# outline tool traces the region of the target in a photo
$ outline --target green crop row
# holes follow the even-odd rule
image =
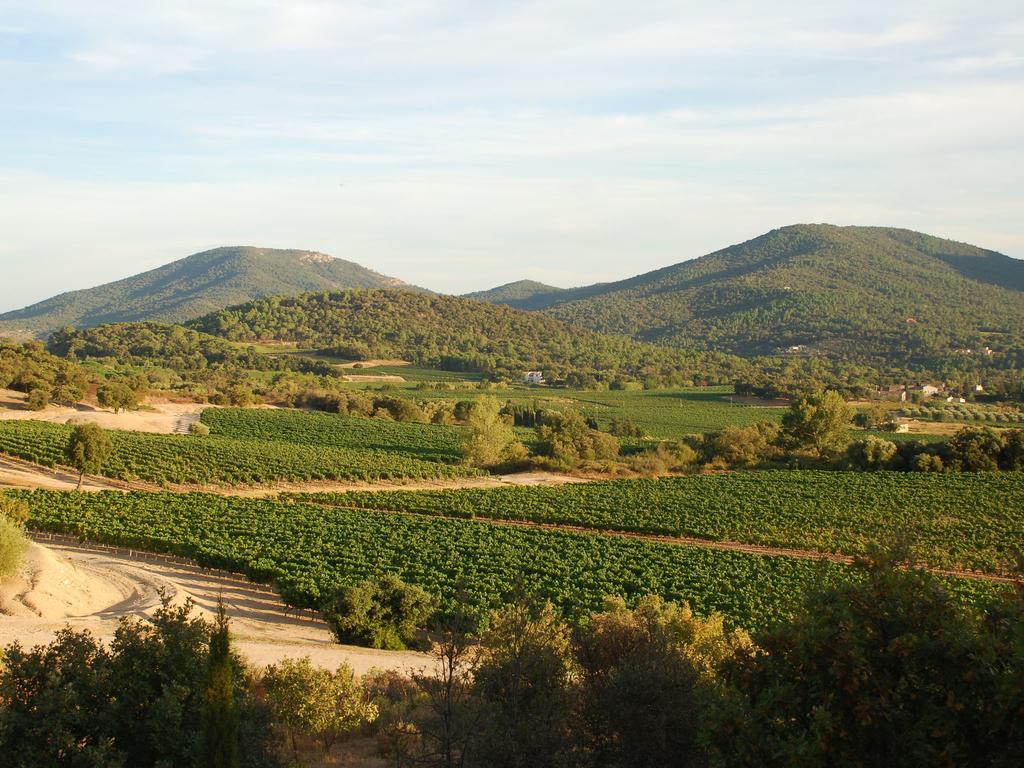
[[[206,565],[245,573],[257,580],[275,582],[291,604],[314,607],[334,588],[388,572],[440,596],[442,611],[461,609],[481,614],[523,588],[551,600],[567,617],[579,616],[598,609],[606,596],[619,595],[631,600],[648,593],[672,600],[687,601],[700,613],[720,612],[734,623],[754,630],[789,615],[807,588],[857,577],[850,568],[833,563],[658,543],[612,535],[570,533],[410,515],[348,510],[292,503],[201,494],[113,493],[82,494],[36,490],[19,494],[31,507],[31,524],[38,529],[78,535],[91,540],[186,556]],[[990,600],[998,588],[983,582],[954,581],[954,589],[969,602]]]
[[[165,485],[243,485],[290,481],[366,481],[448,477],[478,473],[471,468],[415,458],[381,449],[340,448],[321,445],[304,445],[279,440],[241,439],[219,436],[167,435],[111,430],[109,434],[113,445],[113,453],[102,469],[103,475],[124,480],[139,480]],[[73,429],[69,426],[30,421],[0,421],[0,451],[48,466],[64,463],[64,450]]]
[[[936,474],[881,472],[761,471],[658,479],[625,480],[563,486],[295,495],[298,500],[349,507],[468,518],[477,517],[562,524],[600,529],[692,537],[851,554],[863,554],[874,544],[885,545],[904,538],[921,561],[940,567],[980,569],[990,572],[1004,571],[1024,545],[1024,473],[962,473]]]

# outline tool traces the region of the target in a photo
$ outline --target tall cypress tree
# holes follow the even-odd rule
[[[239,768],[238,719],[234,697],[234,673],[231,656],[228,621],[222,601],[218,607],[217,619],[211,636],[203,724],[200,743],[199,768]]]

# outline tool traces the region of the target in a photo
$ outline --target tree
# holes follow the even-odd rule
[[[982,428],[966,427],[957,431],[950,439],[947,445],[949,463],[954,469],[962,471],[990,471],[998,469],[1000,456],[1003,450],[1003,441],[999,434],[989,427]]]
[[[342,734],[376,718],[378,708],[367,700],[364,692],[355,679],[351,668],[343,663],[335,672],[314,666],[308,656],[298,660],[286,659],[267,668],[263,678],[267,698],[276,721],[284,727],[295,758],[298,762],[298,739],[303,736],[318,739],[325,754]]]
[[[96,474],[100,471],[112,452],[113,448],[110,438],[102,428],[92,423],[86,423],[74,427],[68,444],[65,451],[65,456],[68,464],[78,470],[80,474],[77,489],[80,491],[85,472]]]
[[[32,388],[28,395],[26,404],[28,409],[34,411],[42,411],[48,406],[50,401],[49,394],[44,388]]]
[[[324,618],[338,642],[392,650],[400,650],[417,645],[417,634],[427,623],[436,609],[436,600],[419,586],[406,584],[395,575],[385,575],[338,591],[325,602],[322,610]]]
[[[583,460],[595,461],[616,459],[619,453],[619,442],[614,436],[591,429],[581,414],[575,411],[562,412],[554,411],[545,414],[543,423],[536,429],[539,443],[538,451],[566,467],[573,467]]]
[[[1024,430],[1020,429],[1014,429],[1006,431],[1003,435],[1004,446],[1000,458],[1000,466],[1004,469],[1012,471],[1024,471]]]
[[[847,458],[851,465],[858,469],[881,469],[890,464],[896,455],[897,447],[894,442],[873,436],[868,437],[852,442],[847,449]]]
[[[914,767],[928,765],[987,766],[993,763],[985,751],[1002,746],[983,735],[996,719],[987,710],[992,697],[991,654],[984,639],[984,629],[973,613],[961,606],[941,581],[925,571],[903,568],[897,555],[879,554],[858,563],[860,578],[812,593],[795,619],[758,636],[762,650],[741,656],[728,674],[737,697],[709,731],[726,765],[806,765]]]
[[[496,398],[485,397],[476,401],[469,409],[460,447],[460,451],[467,462],[475,466],[485,467],[494,466],[500,462],[506,449],[514,440],[514,434],[511,427],[500,414],[501,407]]]
[[[135,391],[121,382],[109,382],[100,386],[97,390],[97,401],[101,407],[114,409],[115,414],[123,410],[135,409],[138,405],[138,399]]]
[[[582,677],[582,700],[586,746],[594,764],[631,768],[655,766],[703,766],[708,761],[701,743],[701,717],[706,704],[711,698],[719,668],[737,652],[751,647],[750,639],[741,631],[727,631],[720,616],[700,620],[685,605],[681,606],[650,596],[642,598],[631,611],[620,597],[608,600],[605,611],[592,617],[578,632],[577,655]]]
[[[238,715],[236,708],[233,661],[231,652],[228,621],[222,601],[218,606],[218,612],[210,637],[202,729],[200,741],[199,768],[239,768]]]
[[[754,466],[768,459],[775,458],[778,452],[774,444],[779,435],[779,426],[769,422],[761,422],[747,427],[733,425],[727,426],[719,432],[707,436],[707,444],[711,458],[718,457],[733,466]]]
[[[475,676],[474,691],[481,699],[484,707],[479,745],[475,751],[486,765],[496,768],[525,768],[563,765],[567,763],[569,740],[569,722],[573,700],[570,687],[573,665],[570,629],[556,618],[551,605],[523,600],[491,615],[488,629],[482,639],[482,650]]]
[[[852,410],[839,393],[832,391],[827,391],[821,394],[807,396],[794,401],[782,420],[783,436],[786,443],[792,448],[823,457],[830,457],[840,454],[846,447],[849,440],[849,427],[852,417]]]

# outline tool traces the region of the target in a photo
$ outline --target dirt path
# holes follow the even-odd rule
[[[591,482],[593,478],[548,472],[525,472],[512,474],[374,483],[313,481],[304,483],[281,483],[259,486],[174,486],[164,487],[140,481],[124,481],[96,475],[86,475],[82,490],[92,492],[110,490],[187,493],[196,492],[252,498],[272,497],[284,492],[327,492],[459,489],[468,488],[492,488],[506,486],[536,486]],[[51,469],[16,457],[0,453],[0,488],[63,490],[75,490],[79,476],[69,468],[59,467]]]
[[[380,651],[334,644],[325,625],[287,607],[274,592],[235,575],[156,558],[153,563],[83,545],[34,542],[16,579],[0,586],[0,648],[17,641],[26,647],[49,642],[60,629],[68,625],[77,630],[88,630],[100,639],[109,642],[122,616],[149,616],[160,604],[161,591],[178,604],[191,597],[202,614],[212,617],[219,599],[223,599],[230,619],[235,648],[253,665],[262,666],[287,658],[310,657],[316,664],[333,669],[346,662],[360,675],[374,667],[403,671],[427,669],[432,663],[431,657],[421,653]]]

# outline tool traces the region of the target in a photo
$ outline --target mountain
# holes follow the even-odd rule
[[[263,296],[300,293],[305,291],[356,288],[381,288],[405,286],[402,281],[379,274],[355,263],[312,251],[271,249],[248,247],[222,247],[192,255],[153,270],[93,288],[64,293],[20,310],[0,315],[0,331],[31,331],[40,336],[68,325],[82,327],[129,321],[181,322],[227,306]]]
[[[539,305],[545,305],[557,300],[558,295],[566,290],[531,280],[519,280],[496,287],[492,289],[464,294],[463,298],[500,304],[523,309],[532,309]]]
[[[610,382],[618,378],[670,379],[679,383],[694,380],[728,382],[749,366],[742,360],[718,354],[693,354],[573,327],[546,315],[464,298],[404,290],[351,290],[259,299],[212,313],[187,324],[189,328],[236,342],[289,341],[346,359],[400,358],[422,365],[458,371],[501,373],[518,379],[527,370],[542,370],[549,380],[574,374]]]
[[[743,355],[788,353],[804,355],[821,354],[860,362],[923,363],[986,354],[985,347],[1017,357],[1024,348],[1024,262],[989,250],[903,229],[795,224],[707,255],[622,281],[531,296],[517,304],[596,331],[631,335],[635,339],[695,350],[712,349]]]

